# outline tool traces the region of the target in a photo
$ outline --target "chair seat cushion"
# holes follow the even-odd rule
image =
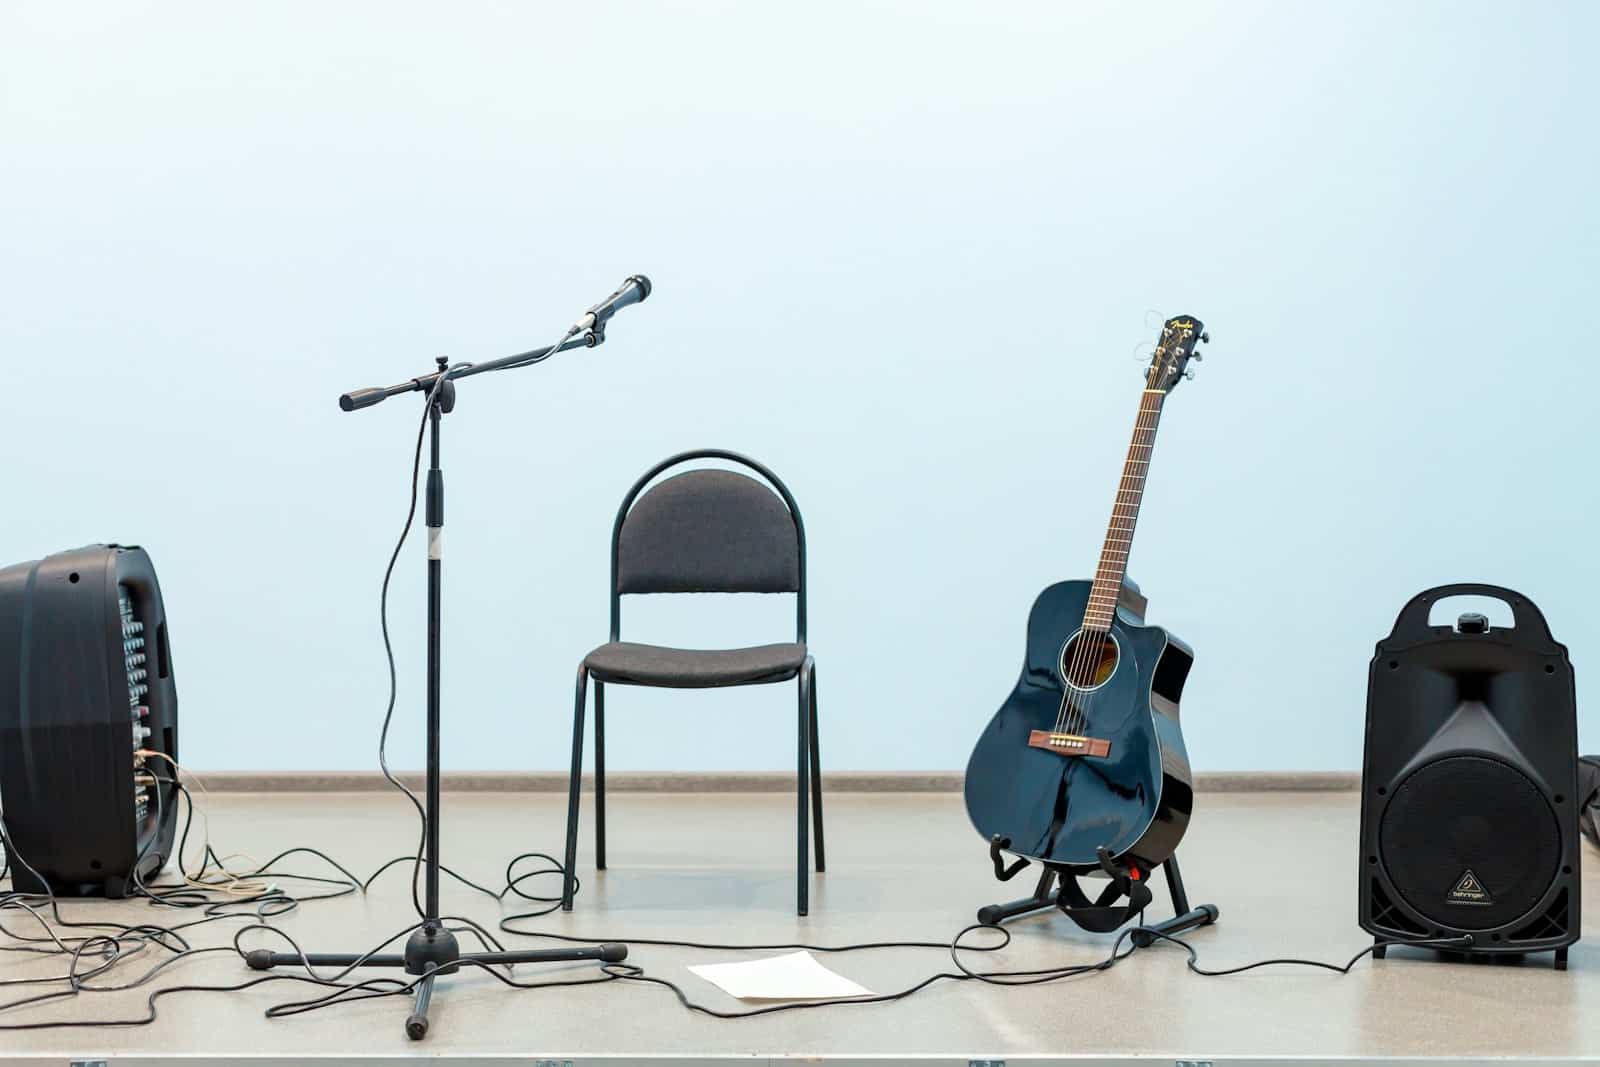
[[[595,680],[656,687],[701,688],[755,684],[783,681],[796,676],[807,655],[806,645],[792,643],[723,650],[692,650],[625,642],[614,642],[597,647],[584,660]]]

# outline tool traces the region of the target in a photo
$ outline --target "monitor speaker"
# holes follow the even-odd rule
[[[125,897],[162,868],[171,853],[176,822],[176,765],[177,751],[177,702],[166,619],[160,590],[149,556],[138,547],[95,545],[0,569],[0,791],[7,858],[17,891]]]
[[[1540,610],[1518,592],[1495,586],[1463,583],[1426,590],[1404,605],[1389,636],[1379,643],[1370,667],[1362,785],[1359,922],[1379,941],[1457,938],[1467,955],[1556,951],[1556,967],[1565,969],[1567,947],[1578,939],[1580,902],[1575,687],[1566,648],[1554,640]],[[1430,613],[1441,600],[1463,596],[1489,597],[1509,606],[1514,625],[1493,627],[1482,614],[1462,614],[1453,625],[1430,625]]]

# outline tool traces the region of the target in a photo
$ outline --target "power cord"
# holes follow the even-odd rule
[[[388,671],[389,687],[387,706],[380,731],[378,757],[381,773],[392,786],[405,795],[415,810],[420,824],[420,831],[411,880],[411,896],[414,909],[421,920],[426,914],[420,898],[417,881],[423,861],[428,829],[428,813],[414,792],[393,774],[387,762],[387,741],[398,697],[397,668],[388,621],[389,592],[396,565],[413,526],[419,494],[420,468],[424,439],[433,407],[448,377],[447,369],[438,375],[427,395],[417,433],[412,464],[408,510],[401,532],[391,553],[383,577],[380,595],[380,625]],[[462,364],[449,370],[460,369],[471,364]]]
[[[120,991],[140,987],[181,961],[207,954],[236,951],[228,946],[197,948],[181,932],[213,922],[241,918],[259,923],[262,917],[279,915],[306,901],[360,891],[360,882],[324,853],[312,848],[289,849],[246,876],[340,884],[340,880],[276,870],[273,865],[288,855],[304,852],[320,856],[350,878],[340,891],[296,898],[274,885],[245,896],[231,883],[239,877],[228,871],[229,884],[206,884],[206,865],[217,861],[208,839],[201,869],[192,875],[187,871],[184,851],[195,808],[186,788],[175,778],[158,778],[156,824],[160,824],[161,785],[172,786],[172,795],[186,801],[187,813],[176,857],[182,884],[148,886],[136,872],[156,838],[154,833],[139,853],[129,888],[153,906],[200,909],[201,918],[175,925],[68,921],[50,885],[16,848],[0,816],[0,841],[6,849],[7,863],[27,873],[46,890],[42,893],[0,892],[0,933],[16,944],[0,946],[0,951],[60,956],[68,960],[66,974],[0,981],[0,986],[66,986],[0,1003],[0,1014],[73,998],[85,993]],[[154,1021],[156,1000],[174,991],[212,987],[182,986],[156,990],[149,999],[147,1018],[129,1020],[74,1020],[0,1024],[0,1031],[144,1024]],[[107,975],[127,961],[153,949],[168,953],[129,983],[97,985],[92,980]],[[18,911],[40,927],[37,937],[9,927],[3,916]],[[237,911],[241,904],[254,905],[254,913]],[[91,930],[84,935],[56,931]]]
[[[1326,970],[1346,976],[1358,962],[1380,949],[1392,947],[1411,947],[1440,949],[1469,948],[1474,940],[1466,935],[1443,938],[1400,939],[1375,941],[1342,964],[1301,958],[1271,958],[1218,970],[1210,970],[1199,966],[1197,952],[1191,944],[1179,937],[1154,930],[1146,930],[1154,939],[1181,947],[1187,953],[1186,966],[1191,973],[1206,977],[1226,977],[1269,966],[1302,966]]]
[[[0,987],[66,985],[0,1004],[0,1015],[89,993],[117,992],[144,987],[182,960],[225,951],[246,957],[245,938],[258,933],[282,940],[300,959],[303,973],[269,975],[238,983],[213,985],[189,983],[153,989],[141,1018],[0,1023],[0,1030],[147,1025],[156,1021],[160,999],[181,992],[238,992],[272,981],[293,981],[325,990],[320,996],[281,1002],[265,1009],[268,1018],[284,1018],[378,997],[411,995],[421,977],[350,980],[359,962],[326,976],[318,973],[303,950],[286,931],[266,920],[307,901],[367,891],[382,874],[416,857],[399,855],[383,864],[363,882],[320,850],[303,847],[286,850],[251,872],[225,872],[230,880],[297,879],[337,886],[337,890],[295,899],[276,886],[249,898],[228,893],[226,886],[204,883],[216,853],[207,839],[201,868],[191,874],[186,867],[185,852],[196,806],[183,783],[173,778],[174,792],[185,803],[185,819],[175,854],[182,882],[176,886],[136,884],[151,905],[200,909],[201,919],[176,925],[67,922],[54,895],[45,894],[56,926],[115,931],[62,937],[23,893],[0,894],[0,912],[19,909],[40,925],[42,936],[28,937],[0,924],[0,932],[25,944],[6,949],[63,955],[69,962],[66,975],[0,982]],[[996,986],[1041,984],[1107,971],[1139,950],[1132,937],[1137,931],[1184,949],[1189,971],[1209,978],[1233,975],[1268,966],[1307,966],[1345,974],[1379,947],[1404,946],[1441,949],[1467,947],[1471,938],[1398,939],[1370,945],[1342,964],[1300,958],[1276,958],[1218,970],[1201,967],[1196,949],[1186,940],[1141,926],[1120,931],[1106,956],[1092,962],[1022,970],[981,970],[968,965],[966,953],[999,953],[1011,944],[1010,928],[969,925],[949,941],[886,941],[824,946],[807,942],[727,943],[658,938],[577,936],[523,929],[514,924],[554,911],[560,898],[529,892],[528,879],[562,875],[561,864],[546,853],[524,853],[507,864],[504,888],[496,892],[451,870],[450,876],[474,891],[500,901],[513,897],[545,906],[501,918],[500,931],[518,936],[577,943],[616,940],[640,946],[725,951],[805,950],[829,954],[888,949],[938,949],[948,953],[955,970],[935,972],[901,990],[868,997],[799,1002],[728,1011],[696,1001],[679,983],[646,972],[636,964],[610,964],[598,976],[525,982],[514,979],[509,969],[463,960],[511,988],[531,990],[626,981],[667,988],[687,1011],[722,1019],[748,1018],[784,1012],[897,1002],[944,981],[975,981]],[[235,932],[231,946],[195,948],[182,936],[181,930],[229,918],[252,920]],[[341,879],[274,870],[275,863],[298,852],[322,857],[345,876]],[[95,983],[126,961],[153,948],[167,953],[135,977],[122,983]],[[461,915],[443,919],[455,931],[498,951],[503,946],[485,927]],[[412,924],[369,949],[363,959],[395,943],[421,924]],[[993,944],[968,943],[978,933],[998,935]],[[6,840],[8,856],[38,877]],[[518,870],[529,861],[541,862],[535,870]],[[220,893],[223,899],[207,901],[207,893]],[[253,906],[254,912],[238,911],[240,904]]]

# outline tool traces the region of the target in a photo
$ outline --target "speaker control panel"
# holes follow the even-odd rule
[[[144,698],[149,691],[146,646],[143,623],[138,617],[132,599],[125,588],[119,590],[119,604],[124,665],[134,754],[134,815],[136,827],[144,824],[150,816],[151,792],[155,785],[154,776],[144,767],[144,759],[137,753],[144,748],[152,732],[148,722],[150,711]]]

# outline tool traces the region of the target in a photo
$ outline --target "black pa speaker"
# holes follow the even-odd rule
[[[1411,599],[1400,612],[1391,634],[1378,644],[1370,667],[1362,785],[1360,924],[1378,940],[1453,938],[1471,940],[1465,954],[1518,954],[1556,950],[1556,967],[1565,968],[1566,947],[1579,939],[1580,897],[1575,686],[1566,648],[1554,640],[1543,616],[1527,597],[1508,589],[1477,583],[1432,588]],[[1511,628],[1491,627],[1483,615],[1463,614],[1454,626],[1430,626],[1430,609],[1444,597],[1487,596],[1507,603],[1515,622]]]
[[[153,877],[171,855],[176,819],[176,764],[141,754],[151,752],[177,759],[177,702],[163,601],[151,561],[142,548],[95,545],[0,569],[0,787],[10,869],[16,890],[64,895],[128,896],[137,879]]]

